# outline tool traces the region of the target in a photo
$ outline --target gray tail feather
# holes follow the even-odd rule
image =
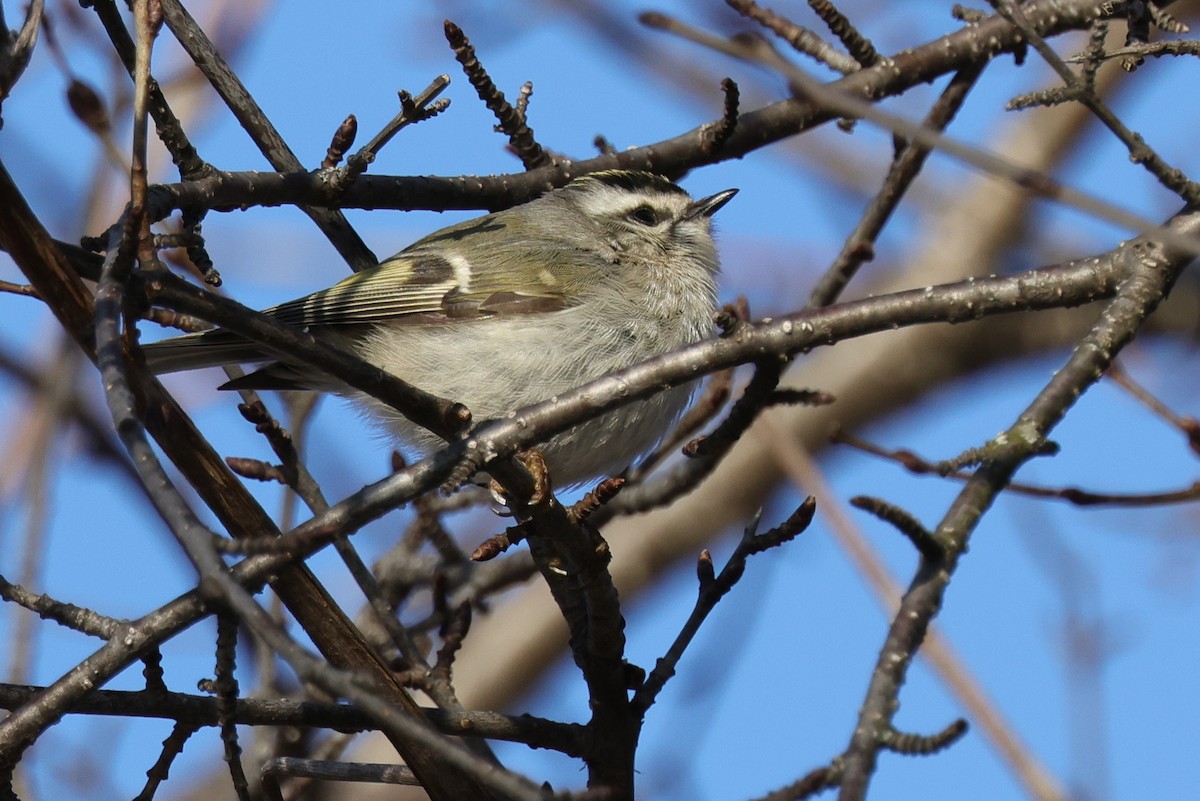
[[[324,387],[330,381],[302,367],[274,361],[257,346],[228,331],[216,330],[172,338],[143,346],[148,368],[158,374],[235,364],[268,362],[263,368],[222,384],[220,390],[306,390]]]
[[[316,374],[301,367],[277,362],[266,365],[258,370],[228,381],[217,388],[221,390],[299,390],[328,389],[330,385],[328,378],[322,379]]]
[[[270,361],[271,357],[267,356],[255,345],[230,332],[219,330],[186,335],[143,346],[148,368],[154,373],[159,374],[232,364]]]

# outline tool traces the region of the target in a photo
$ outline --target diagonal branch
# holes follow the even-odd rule
[[[1096,381],[1166,295],[1181,270],[1192,261],[1191,255],[1145,240],[1135,247],[1122,249],[1121,254],[1128,264],[1129,275],[1090,332],[1082,339],[1065,364],[1007,431],[1000,433],[985,449],[989,455],[955,500],[934,533],[945,554],[936,565],[923,562],[903,598],[880,653],[854,733],[844,757],[844,774],[839,798],[845,801],[864,799],[881,748],[897,708],[900,688],[928,627],[942,605],[948,584],[979,520],[1021,465],[1039,452],[1049,434],[1083,392]]]
[[[165,452],[180,469],[229,531],[236,536],[259,536],[276,530],[273,523],[221,460],[168,393],[153,379],[140,370],[134,372],[136,407],[148,411],[143,421]],[[84,351],[93,357],[92,298],[27,205],[6,171],[0,166],[0,241]],[[274,589],[332,663],[372,671],[382,696],[414,718],[419,715],[416,704],[306,567],[286,567],[273,582]],[[75,669],[61,690],[17,711],[0,724],[0,763],[12,764],[38,735],[62,716],[66,706],[104,682],[97,673],[82,673]],[[418,773],[440,762],[440,756],[392,729],[398,747]],[[462,792],[477,792],[487,797],[471,777],[465,775],[432,780],[450,785],[443,798],[462,798]],[[128,651],[125,658],[136,658],[137,651]],[[176,508],[183,515],[186,506]]]
[[[202,71],[267,159],[275,169],[283,171],[303,171],[304,167],[254,100],[246,88],[216,50],[212,42],[178,0],[160,0],[164,21],[197,67]],[[374,265],[378,260],[350,225],[341,211],[306,206],[301,209],[310,216],[355,272]]]

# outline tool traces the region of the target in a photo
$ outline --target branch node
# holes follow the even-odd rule
[[[798,780],[789,785],[774,791],[757,801],[801,801],[825,790],[841,785],[844,768],[843,761],[840,757],[833,760],[830,765],[814,769]]]
[[[609,142],[605,136],[597,134],[593,140],[593,145],[601,155],[615,155],[617,151],[616,147]]]
[[[815,496],[808,496],[784,522],[768,531],[761,534],[755,534],[753,526],[747,529],[743,537],[743,542],[746,546],[746,556],[753,555],[789,542],[809,527],[814,517],[816,508]]]
[[[478,59],[474,48],[461,28],[448,19],[444,21],[445,36],[470,83],[476,90],[478,96],[492,112],[498,121],[498,130],[508,136],[510,145],[528,171],[550,164],[550,158],[534,137],[533,131],[526,124],[523,101],[519,98],[517,109],[509,104]],[[527,83],[521,90],[526,104],[528,96],[532,93],[532,85]]]
[[[878,63],[880,57],[870,40],[860,34],[847,17],[840,12],[830,0],[808,0],[810,7],[842,43],[854,60],[863,68],[869,68]]]
[[[331,169],[337,166],[342,160],[347,152],[353,144],[357,134],[357,120],[355,115],[349,114],[335,132],[327,149],[327,153],[321,165],[321,169]]]
[[[619,477],[611,477],[603,480],[592,490],[567,510],[568,516],[574,524],[579,524],[597,510],[617,496],[626,483],[626,479]]]
[[[710,435],[696,438],[684,447],[683,452],[686,456],[694,458],[712,458],[726,452],[750,426],[764,408],[769,405],[788,359],[756,361],[756,371],[740,397],[734,404],[727,416]]]
[[[699,592],[702,594],[708,590],[715,580],[715,569],[711,553],[708,549],[703,549],[700,554],[697,561],[697,574],[699,585]]]
[[[477,562],[488,561],[503,553],[509,548],[518,543],[524,538],[524,529],[520,526],[509,527],[505,532],[493,536],[486,540],[475,549],[470,556],[471,560]]]
[[[701,133],[702,138],[701,151],[709,155],[718,153],[736,129],[739,118],[739,110],[740,92],[737,84],[729,77],[722,79],[721,84],[724,94],[724,107],[723,116],[720,121],[705,126]]]
[[[462,458],[439,488],[439,493],[443,496],[449,496],[469,482],[474,475],[478,472],[486,458],[477,448],[467,452]]]
[[[934,754],[950,746],[958,740],[967,732],[969,727],[966,720],[961,718],[954,721],[941,731],[932,735],[921,735],[913,733],[902,733],[890,727],[880,734],[879,742],[882,747],[893,752],[913,756],[925,756]]]
[[[890,524],[905,535],[923,557],[932,562],[939,562],[945,557],[945,550],[941,543],[913,515],[902,509],[881,499],[865,496],[856,496],[848,502],[853,506],[863,510]]]
[[[232,471],[243,478],[260,481],[272,481],[289,486],[294,483],[287,478],[285,465],[280,464],[273,464],[257,459],[230,456],[225,458],[225,462]]]
[[[404,127],[433,118],[450,105],[449,99],[436,99],[450,83],[449,75],[443,74],[438,76],[416,98],[404,89],[398,91],[400,110],[366,145],[347,159],[345,166],[332,173],[328,180],[328,190],[331,195],[337,195],[353,183],[375,159],[381,149]]]
[[[724,304],[713,316],[714,325],[719,329],[719,336],[726,338],[734,335],[738,329],[749,321],[750,313],[747,299],[743,296],[739,296],[735,302]]]
[[[761,7],[753,0],[726,0],[727,4],[743,15],[766,27],[789,44],[798,52],[804,54],[838,72],[847,74],[860,70],[860,65],[825,41],[813,31],[786,18],[769,9]]]
[[[105,137],[111,135],[111,122],[106,107],[93,87],[77,78],[72,78],[68,86],[67,93],[68,105],[72,112],[90,131],[98,136]]]
[[[836,397],[830,393],[820,390],[810,389],[787,388],[778,389],[771,393],[768,404],[772,406],[787,405],[823,406],[832,404],[836,401]]]
[[[145,689],[150,692],[164,694],[169,692],[164,679],[164,671],[162,665],[162,654],[160,649],[156,647],[149,652],[142,656],[143,668],[143,677],[145,681]]]
[[[953,18],[972,26],[977,25],[986,19],[988,15],[984,10],[969,8],[957,3],[952,6],[951,13]]]

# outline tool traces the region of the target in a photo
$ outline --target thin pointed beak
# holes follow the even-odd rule
[[[710,217],[725,205],[738,193],[739,189],[728,189],[710,196],[694,201],[689,207],[685,217],[690,220],[700,216]]]

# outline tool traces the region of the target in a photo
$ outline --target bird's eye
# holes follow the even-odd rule
[[[643,205],[634,209],[631,213],[631,217],[638,222],[647,226],[653,226],[657,225],[659,220],[658,215],[654,209],[648,205]]]

